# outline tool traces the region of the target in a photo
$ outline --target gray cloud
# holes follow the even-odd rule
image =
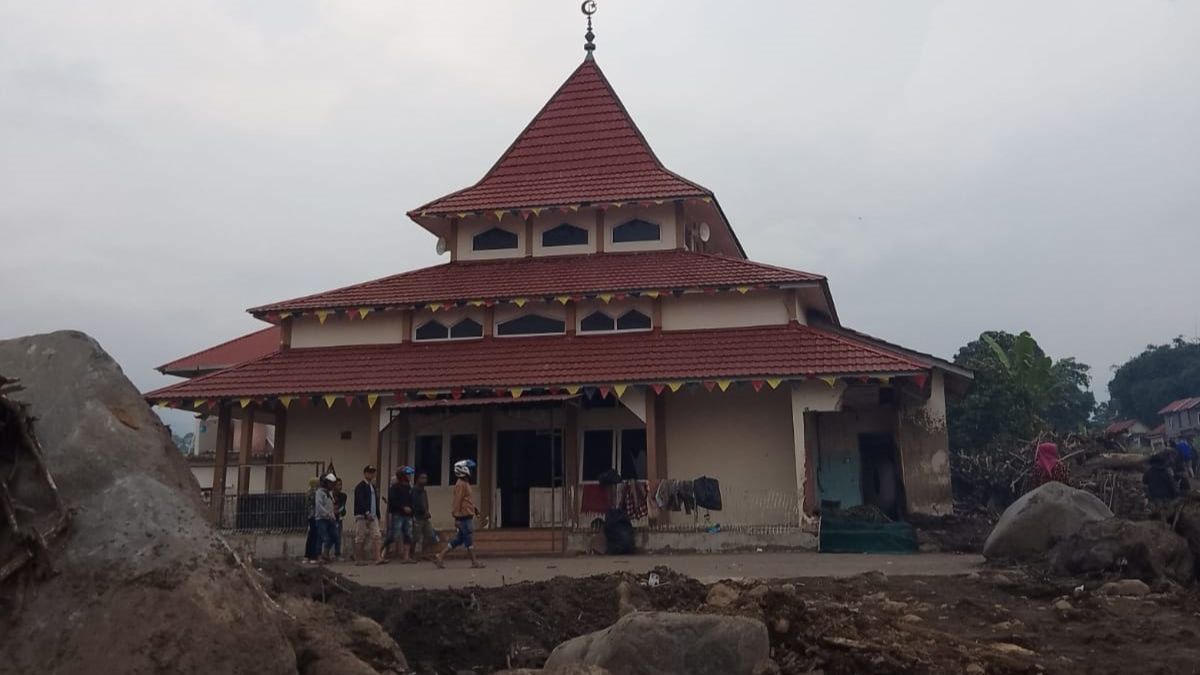
[[[1095,367],[1102,386],[1108,370],[1150,343],[1196,332],[1200,314],[1194,291],[1200,248],[1200,129],[1200,5],[1184,2],[1056,2],[655,3],[603,0],[597,19],[598,60],[658,153],[671,168],[715,190],[752,258],[827,274],[847,324],[945,356],[986,328],[1030,329],[1054,355],[1075,355]],[[478,179],[581,58],[582,20],[571,3],[209,2],[76,3],[43,0],[0,6],[0,285],[0,337],[73,327],[96,335],[142,388],[165,384],[153,365],[257,327],[244,308],[438,262],[431,238],[402,215],[407,209]]]

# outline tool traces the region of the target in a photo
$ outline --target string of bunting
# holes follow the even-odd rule
[[[433,212],[424,209],[416,214],[420,218],[444,218],[448,217],[462,219],[476,216],[495,219],[500,222],[505,216],[512,215],[522,217],[537,216],[544,212],[554,212],[567,213],[576,212],[585,207],[595,208],[602,211],[612,208],[621,208],[628,205],[637,205],[645,208],[678,202],[686,204],[712,204],[712,197],[704,196],[679,199],[650,199],[601,202],[585,202],[561,205],[487,210],[479,211]]]
[[[719,379],[634,383],[556,385],[483,389],[466,389],[462,387],[434,390],[410,390],[361,394],[328,393],[324,394],[302,394],[259,397],[243,397],[223,399],[240,407],[280,405],[286,409],[293,407],[333,408],[338,405],[375,407],[383,397],[390,395],[398,403],[444,399],[458,401],[466,396],[467,400],[504,398],[519,399],[525,395],[582,395],[590,399],[607,399],[611,394],[621,399],[630,388],[643,386],[656,395],[662,395],[665,391],[678,392],[686,388],[702,388],[709,392],[717,391],[724,392],[736,385],[748,386],[757,392],[767,389],[776,390],[783,382],[807,379],[819,380],[831,387],[840,379],[850,382],[877,383],[883,386],[892,386],[897,376],[815,376],[804,378]],[[215,411],[223,401],[216,398],[196,398],[192,399],[155,399],[152,404],[160,407]],[[922,373],[900,376],[909,380],[919,389],[924,389],[929,377]]]

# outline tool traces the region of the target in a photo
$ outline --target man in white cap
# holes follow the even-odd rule
[[[330,490],[333,483],[337,480],[335,475],[331,473],[323,477],[315,494],[315,517],[321,544],[321,550],[320,559],[322,563],[332,561],[335,547],[337,507]]]

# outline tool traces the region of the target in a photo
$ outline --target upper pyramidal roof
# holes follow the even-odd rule
[[[410,217],[426,215],[450,215],[506,209],[585,205],[595,203],[713,196],[709,190],[666,169],[653,152],[597,64],[589,53],[480,182],[410,211]]]

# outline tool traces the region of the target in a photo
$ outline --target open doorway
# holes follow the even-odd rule
[[[898,460],[894,436],[889,433],[859,433],[859,451],[861,466],[861,483],[863,503],[867,505],[873,505],[893,519],[899,519],[902,515],[903,503],[903,484],[900,477]]]
[[[549,488],[560,488],[563,484],[563,457],[561,432],[557,430],[508,430],[498,432],[496,438],[497,461],[496,470],[496,486],[500,496],[499,514],[501,527],[531,527],[531,512],[540,508],[539,497],[546,494]]]

